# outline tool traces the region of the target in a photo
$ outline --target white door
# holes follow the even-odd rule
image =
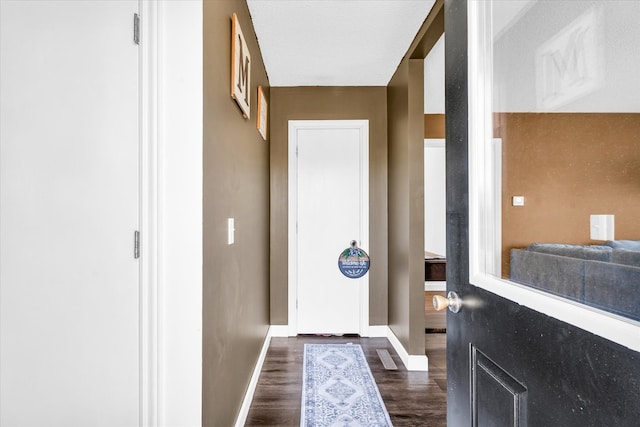
[[[338,267],[338,256],[355,239],[361,248],[368,252],[368,121],[291,121],[289,127],[291,160],[290,219],[290,288],[290,318],[297,325],[295,333],[333,334],[356,333],[366,335],[368,331],[368,275],[356,280],[343,276]]]
[[[0,1],[0,127],[0,271],[0,424],[4,426],[138,426],[140,417],[139,260],[134,258],[134,231],[139,229],[138,47],[133,41],[133,17],[138,8],[137,0],[103,1],[20,1]]]

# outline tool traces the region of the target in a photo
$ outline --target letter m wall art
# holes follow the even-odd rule
[[[232,41],[231,48],[232,52],[231,71],[231,96],[237,103],[242,111],[244,118],[250,118],[250,54],[236,14],[232,14]]]

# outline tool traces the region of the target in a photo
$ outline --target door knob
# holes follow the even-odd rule
[[[435,311],[441,311],[448,307],[450,311],[454,313],[458,313],[462,306],[462,301],[456,293],[450,290],[446,297],[439,295],[435,295],[432,300]]]

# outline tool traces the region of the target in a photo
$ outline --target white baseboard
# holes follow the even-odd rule
[[[390,328],[387,327],[388,331],[387,337],[390,342],[401,359],[405,367],[409,371],[428,371],[428,359],[426,355],[409,355],[401,343]]]
[[[388,325],[370,325],[368,328],[368,333],[367,337],[388,337]],[[285,337],[294,336],[290,334],[289,325],[270,325],[270,331],[271,337]]]
[[[446,281],[425,281],[425,291],[446,291]]]
[[[387,325],[370,325],[369,328],[369,337],[388,337],[388,335],[389,329]]]
[[[253,372],[238,415],[235,423],[235,427],[243,427],[245,424],[257,385],[262,368],[264,363],[271,339],[273,335],[272,330],[275,326],[270,326],[266,336],[257,362]]]
[[[290,336],[289,331],[289,325],[271,325],[270,328],[271,337],[288,337]]]

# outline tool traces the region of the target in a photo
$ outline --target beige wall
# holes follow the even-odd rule
[[[550,242],[583,244],[598,243],[590,241],[590,214],[615,214],[615,239],[640,239],[640,140],[640,114],[588,113],[507,113],[496,115],[497,128],[495,135],[503,139],[503,196],[502,207],[503,245],[503,276],[508,277],[510,248],[524,247],[534,242]],[[525,196],[525,207],[512,207],[510,198],[515,195]]]
[[[256,129],[256,104],[257,84],[267,88],[268,82],[245,1],[204,1],[204,118],[203,250],[203,424],[209,426],[229,426],[233,425],[268,329],[269,316],[269,144],[262,139]],[[231,17],[234,12],[238,14],[251,56],[251,120],[245,120],[230,95]],[[227,245],[227,220],[231,217],[235,218],[235,245]]]
[[[423,111],[424,61],[420,59],[405,59],[401,62],[388,87],[389,151],[389,326],[410,355],[424,354],[424,153],[424,116]]]
[[[270,148],[271,152],[271,321],[274,325],[288,324],[288,263],[287,259],[288,241],[288,120],[349,120],[362,119],[369,120],[370,150],[370,241],[369,255],[372,259],[370,273],[370,325],[387,325],[387,130],[386,89],[382,87],[290,87],[290,88],[271,88],[270,120],[271,132]]]

